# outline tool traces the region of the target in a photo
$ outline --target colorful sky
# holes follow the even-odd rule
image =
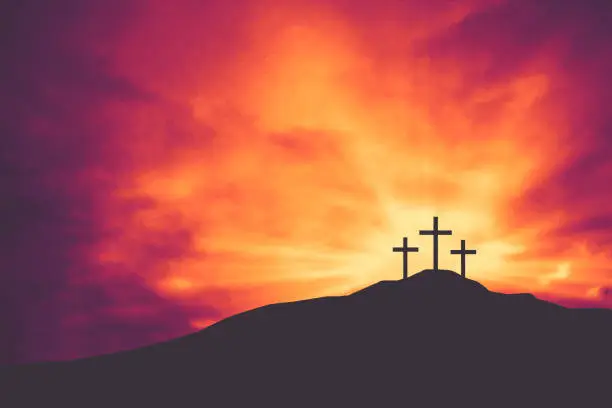
[[[431,226],[433,215],[455,235],[440,238],[441,268],[458,269],[459,260],[447,253],[463,239],[480,253],[468,259],[468,274],[496,292],[530,292],[565,305],[612,307],[612,162],[612,77],[612,12],[607,0],[370,0],[213,0],[209,1],[121,0],[17,0],[4,2],[0,14],[0,318],[0,363],[68,359],[132,348],[187,334],[235,313],[264,304],[347,292],[377,281],[401,277],[401,255],[390,252],[405,234],[422,252],[409,258],[412,272],[431,266],[431,240],[416,233]]]

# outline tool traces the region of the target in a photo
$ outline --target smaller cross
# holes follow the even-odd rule
[[[475,250],[466,250],[465,245],[465,240],[461,240],[461,249],[459,250],[451,250],[450,253],[453,254],[457,254],[461,255],[461,276],[465,278],[466,274],[466,255],[469,254],[475,254],[478,252]]]
[[[418,252],[418,247],[409,247],[408,244],[408,238],[404,236],[403,241],[403,246],[401,247],[393,247],[393,252],[403,252],[403,279],[406,279],[408,275],[408,252]]]

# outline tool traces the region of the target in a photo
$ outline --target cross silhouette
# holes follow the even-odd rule
[[[478,252],[475,250],[466,250],[465,245],[465,240],[461,239],[461,249],[459,250],[451,250],[450,253],[453,254],[457,254],[461,255],[461,276],[465,278],[466,274],[465,272],[466,268],[466,255],[469,254],[475,254]]]
[[[433,230],[420,230],[419,233],[421,235],[433,235],[433,270],[436,271],[438,270],[438,235],[452,235],[452,230],[438,230],[438,217],[434,216],[433,219]]]
[[[393,247],[393,252],[403,252],[403,279],[406,279],[408,275],[408,252],[418,252],[418,247],[408,247],[408,238],[404,236],[403,241],[403,246],[401,247]]]

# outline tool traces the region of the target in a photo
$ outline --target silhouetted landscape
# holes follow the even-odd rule
[[[606,407],[612,398],[612,309],[570,309],[539,300],[529,294],[502,294],[489,291],[479,283],[447,270],[425,270],[406,279],[380,282],[347,296],[329,297],[265,306],[233,316],[189,336],[131,351],[67,362],[7,367],[3,368],[4,407],[37,406],[77,407],[224,406],[373,406],[537,406],[592,406],[587,401],[598,401]]]
[[[612,0],[179,0],[7,0],[0,5],[0,408],[367,407],[546,407],[612,408]]]

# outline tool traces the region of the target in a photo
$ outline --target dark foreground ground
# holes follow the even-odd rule
[[[516,407],[612,407],[612,309],[569,309],[539,300],[528,294],[507,295],[491,292],[477,282],[462,278],[453,272],[427,270],[401,281],[384,281],[348,296],[322,298],[267,306],[233,316],[195,334],[142,349],[70,362],[11,367],[0,370],[0,407],[250,407],[288,407],[301,406],[324,407],[420,407],[424,406],[489,407],[511,406]]]

